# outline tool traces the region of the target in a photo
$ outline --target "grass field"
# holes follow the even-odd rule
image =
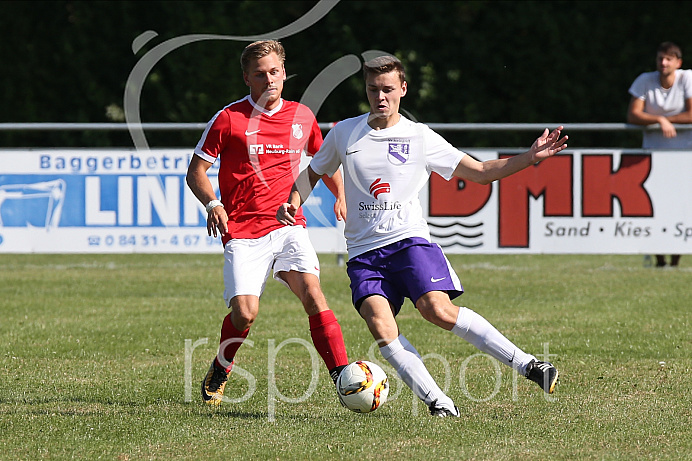
[[[432,419],[386,366],[392,382],[391,398],[382,408],[369,415],[354,414],[339,406],[330,379],[319,361],[317,386],[311,386],[313,366],[307,320],[298,302],[282,285],[270,280],[248,342],[238,352],[237,365],[247,371],[234,374],[226,393],[237,402],[210,409],[201,404],[197,387],[216,351],[223,316],[221,258],[214,255],[0,255],[0,459],[335,459],[685,459],[692,455],[692,333],[690,327],[692,307],[692,257],[684,256],[679,270],[644,269],[641,256],[479,256],[449,256],[467,291],[457,302],[479,312],[524,350],[540,356],[546,351],[562,375],[555,395],[548,399],[537,386],[505,367],[501,370],[467,343],[425,322],[408,303],[398,318],[402,331],[425,357],[430,370],[462,410],[462,418]],[[381,359],[363,322],[350,304],[347,276],[332,255],[323,256],[323,289],[342,326],[350,359]]]

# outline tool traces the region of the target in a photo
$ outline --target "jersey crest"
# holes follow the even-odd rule
[[[388,157],[390,161],[395,164],[402,163],[400,164],[406,163],[409,158],[409,147],[410,147],[408,143],[390,142],[388,146]]]
[[[302,124],[298,123],[292,125],[292,133],[293,137],[297,139],[301,139],[304,135],[303,131]]]

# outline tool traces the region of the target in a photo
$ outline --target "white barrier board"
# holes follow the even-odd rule
[[[435,174],[421,196],[434,241],[450,253],[692,253],[692,152],[645,152],[609,150],[570,151],[487,186],[455,180],[446,182]],[[220,240],[207,237],[205,211],[184,182],[191,149],[154,149],[146,152],[133,149],[16,149],[0,151],[0,253],[194,253],[221,252]],[[313,244],[320,253],[344,253],[343,225],[334,219],[332,194],[321,183],[304,207]],[[476,158],[484,160],[517,153],[510,150],[468,150]],[[213,185],[217,186],[216,166],[209,170]]]

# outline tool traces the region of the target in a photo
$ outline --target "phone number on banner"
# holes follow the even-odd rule
[[[89,247],[118,247],[122,248],[126,247],[137,248],[135,247],[150,248],[173,247],[198,248],[209,248],[221,246],[220,239],[218,238],[195,234],[175,234],[167,235],[145,234],[141,235],[133,234],[107,234],[103,235],[89,235],[87,238]]]

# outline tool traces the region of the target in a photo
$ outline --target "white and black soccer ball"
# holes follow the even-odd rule
[[[368,413],[374,411],[385,403],[389,392],[389,384],[387,376],[383,369],[374,363],[367,361],[356,361],[346,366],[340,373],[336,383],[338,397],[343,406],[352,411],[360,413]]]

